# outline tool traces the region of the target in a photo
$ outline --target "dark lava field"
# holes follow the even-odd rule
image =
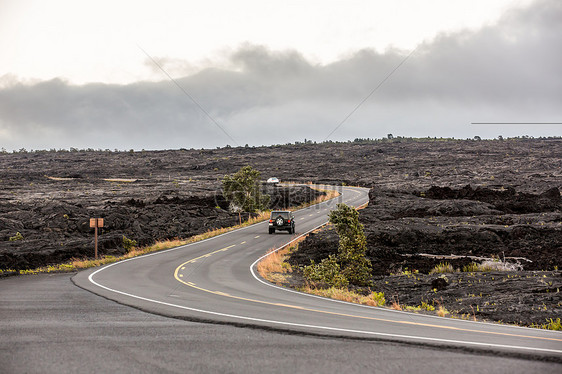
[[[232,147],[217,149],[121,152],[87,150],[0,153],[0,269],[26,269],[93,255],[93,233],[88,224],[89,217],[104,217],[106,224],[100,235],[100,254],[123,254],[122,235],[144,246],[158,239],[185,238],[214,228],[234,225],[238,219],[220,193],[221,179],[248,164],[262,172],[262,178],[277,177],[284,181],[355,185],[371,188],[369,205],[359,214],[368,240],[368,255],[373,264],[373,291],[384,291],[387,299],[403,305],[418,305],[422,302],[444,305],[448,311],[478,319],[524,324],[544,323],[546,319],[562,317],[562,271],[562,143],[562,139],[451,140],[394,138],[375,141],[312,144],[304,143],[266,147]],[[290,260],[295,265],[305,265],[337,251],[337,237],[329,227],[307,238]],[[293,186],[270,190],[272,207],[295,205],[314,199],[319,193],[306,187]],[[438,263],[447,262],[455,269],[488,261],[510,265],[512,271],[429,273]]]

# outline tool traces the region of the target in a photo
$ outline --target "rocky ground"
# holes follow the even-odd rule
[[[367,255],[373,266],[373,286],[357,291],[367,293],[371,290],[385,293],[388,304],[395,303],[405,308],[419,307],[424,303],[437,308],[441,306],[458,316],[527,325],[544,323],[547,318],[562,317],[562,271],[562,232],[562,200],[559,189],[554,187],[541,194],[520,193],[511,188],[465,187],[458,189],[432,187],[425,191],[386,191],[376,187],[370,191],[370,204],[360,213],[360,219],[365,228],[368,246]],[[338,235],[329,227],[309,236],[289,260],[294,270],[309,263],[311,259],[317,262],[338,250]],[[292,286],[302,286],[305,282],[297,269],[291,278]],[[449,264],[452,271],[431,274],[433,269],[444,263]],[[482,272],[474,269],[474,265],[488,265],[488,271]]]
[[[221,180],[224,175],[213,170],[210,174],[182,173],[184,165],[173,156],[182,152],[156,152],[145,158],[145,154],[82,152],[10,154],[0,155],[2,170],[0,200],[0,269],[29,269],[94,256],[94,234],[88,223],[91,217],[104,217],[104,225],[99,234],[99,255],[124,255],[123,236],[136,242],[141,246],[152,244],[157,240],[185,238],[218,228],[233,226],[239,222],[238,214],[229,211],[229,205],[221,193]],[[324,193],[304,186],[263,186],[263,192],[270,195],[270,208],[277,209],[308,203]],[[239,170],[233,167],[228,173]],[[245,220],[248,214],[241,214]],[[166,167],[173,162],[173,167]]]
[[[562,139],[512,139],[492,141],[396,138],[376,141],[360,140],[346,143],[298,144],[267,147],[242,147],[207,150],[146,151],[138,152],[89,151],[27,152],[0,154],[0,269],[30,267],[93,255],[93,232],[88,226],[88,217],[105,217],[106,225],[100,237],[101,254],[122,253],[122,235],[144,244],[160,239],[190,236],[215,227],[231,225],[237,221],[237,215],[229,212],[219,192],[221,178],[248,164],[261,171],[264,179],[272,177],[299,182],[347,184],[371,187],[370,204],[361,214],[369,245],[368,254],[373,263],[374,287],[402,305],[420,305],[421,301],[443,304],[447,309],[474,317],[528,324],[562,316],[561,280],[562,232],[560,193],[562,186]],[[337,249],[337,237],[328,229],[309,237],[291,261],[304,265],[311,259],[321,259]],[[427,274],[437,263],[445,261],[460,269],[473,261],[479,263],[492,258],[514,264],[513,272],[463,273],[445,274],[446,279]],[[280,192],[272,201],[279,205],[302,202],[314,198],[314,191],[293,189]],[[19,232],[24,239],[10,241]]]

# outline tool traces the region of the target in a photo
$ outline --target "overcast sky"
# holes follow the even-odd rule
[[[472,122],[562,123],[562,2],[558,0],[516,1],[412,1],[207,1],[197,6],[185,1],[102,1],[88,2],[64,1],[0,0],[0,147],[7,149],[93,148],[150,149],[198,148],[231,145],[269,145],[310,139],[317,141],[383,137],[390,133],[404,136],[437,137],[562,136],[562,125],[476,125]]]

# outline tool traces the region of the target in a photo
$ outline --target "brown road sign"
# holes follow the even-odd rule
[[[98,228],[100,228],[104,226],[104,219],[102,218],[91,218],[90,221],[90,226],[91,228],[95,228],[95,257],[97,260],[98,256]]]
[[[104,226],[104,219],[102,218],[91,218],[90,221],[90,227],[93,228],[100,228]]]

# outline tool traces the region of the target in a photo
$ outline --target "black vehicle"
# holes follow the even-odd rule
[[[295,227],[294,216],[291,211],[272,211],[269,222],[269,234],[273,234],[277,230],[283,230],[287,231],[291,234],[295,234]]]

